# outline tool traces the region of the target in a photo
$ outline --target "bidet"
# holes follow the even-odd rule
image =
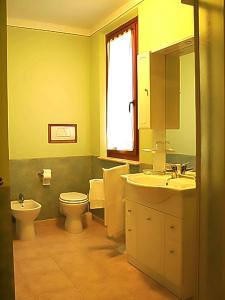
[[[37,202],[31,199],[27,200],[23,200],[22,204],[20,201],[11,201],[11,207],[12,215],[15,217],[16,221],[16,229],[17,237],[21,240],[32,240],[35,236],[34,221],[40,213],[41,206],[42,205]]]

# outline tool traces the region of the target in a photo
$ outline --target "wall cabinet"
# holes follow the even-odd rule
[[[177,295],[181,299],[191,299],[193,292],[194,257],[193,252],[194,236],[192,230],[195,227],[187,225],[184,220],[170,215],[166,213],[127,199],[126,202],[126,241],[128,261],[137,267]],[[189,218],[193,220],[193,213]],[[185,248],[189,243],[189,249]]]
[[[145,52],[138,55],[138,125],[139,129],[144,128],[150,128],[150,56],[150,52]]]
[[[138,55],[138,125],[139,129],[145,128],[158,129],[165,129],[165,56],[161,54],[148,52],[144,52]]]

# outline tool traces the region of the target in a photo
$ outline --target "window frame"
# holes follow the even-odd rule
[[[132,98],[133,104],[133,110],[134,114],[133,116],[134,124],[133,122],[134,128],[134,149],[131,151],[127,151],[115,150],[107,149],[107,157],[111,157],[131,160],[135,160],[135,161],[139,160],[139,142],[138,119],[138,104],[137,81],[137,65],[138,43],[138,17],[136,17],[106,35],[106,117],[107,115],[107,107],[108,101],[107,97],[108,93],[108,55],[107,46],[109,41],[119,36],[130,29],[132,30],[133,56],[132,66],[133,68],[133,100]],[[107,133],[107,118],[106,120],[106,135]]]

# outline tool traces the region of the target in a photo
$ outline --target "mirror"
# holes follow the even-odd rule
[[[188,167],[195,169],[196,143],[196,119],[195,96],[195,59],[192,40],[189,42],[192,46],[187,47],[185,51],[176,51],[172,52],[166,56],[166,124],[166,141],[170,143],[166,146],[175,152],[168,151],[166,157],[166,163],[189,163]]]
[[[157,163],[156,169],[164,169],[165,163],[176,163],[183,164],[189,162],[189,167],[195,169],[196,143],[195,83],[195,67],[194,44],[194,38],[190,38],[167,47],[151,53],[151,129],[153,129],[153,147],[156,151],[153,157],[153,170],[156,162],[161,161],[160,165]],[[164,150],[159,152],[159,141]]]

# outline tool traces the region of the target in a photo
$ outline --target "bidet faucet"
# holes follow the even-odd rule
[[[24,200],[24,196],[21,192],[19,195],[19,203],[23,204]]]

